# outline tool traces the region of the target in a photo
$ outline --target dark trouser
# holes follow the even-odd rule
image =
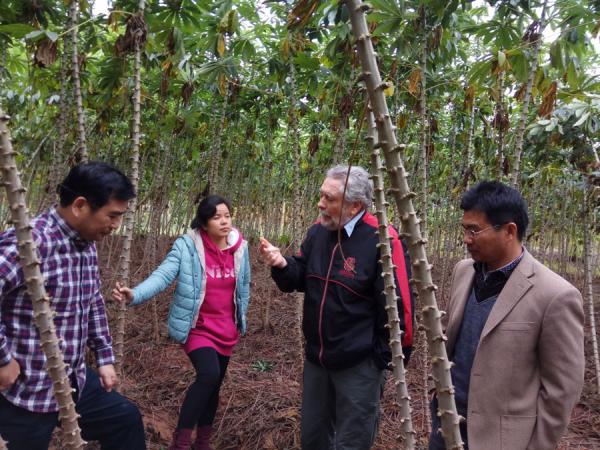
[[[385,373],[377,367],[370,357],[355,366],[341,370],[328,370],[307,360],[304,365],[301,423],[301,445],[304,450],[369,450],[375,441],[379,416],[379,404],[385,380]]]
[[[437,414],[438,410],[438,403],[437,398],[435,395],[430,403],[430,408],[432,420],[432,431],[430,435],[428,450],[447,450],[441,432],[441,421]],[[468,450],[467,433],[466,421],[461,421],[459,425],[464,450]],[[467,413],[463,414],[463,418]]]
[[[226,372],[229,360],[229,357],[221,355],[211,348],[203,347],[190,352],[188,355],[196,371],[196,379],[189,387],[184,399],[181,409],[177,429],[193,429],[196,425],[201,426],[212,425],[218,405],[220,388]]]
[[[82,433],[82,438],[87,441],[100,441],[102,450],[146,450],[143,422],[138,407],[115,391],[108,392],[103,389],[96,373],[88,368],[86,372],[86,382],[79,400],[76,404],[77,413],[82,417],[78,420]],[[0,435],[8,444],[8,450],[47,450],[51,439],[52,433],[58,424],[58,413],[34,413],[14,405],[0,395]]]

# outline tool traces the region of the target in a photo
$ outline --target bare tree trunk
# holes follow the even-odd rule
[[[469,117],[469,127],[467,141],[464,151],[463,169],[464,183],[465,191],[468,186],[472,168],[473,162],[472,146],[474,134],[475,122],[475,112],[476,110],[475,103],[473,100]]]
[[[73,89],[76,104],[78,141],[75,157],[75,162],[87,162],[88,158],[88,153],[86,141],[85,118],[83,106],[79,68],[78,39],[78,12],[79,0],[71,0],[69,12],[69,25],[71,29],[72,59],[72,67]]]
[[[347,130],[346,123],[346,119],[340,116],[340,122],[339,127],[337,131],[332,151],[333,157],[333,164],[336,165],[342,161],[346,146]]]
[[[219,126],[216,130],[212,148],[208,182],[209,181],[212,187],[211,192],[217,192],[220,180],[219,179],[219,167],[221,155],[221,144],[222,136],[225,130],[225,124],[229,95],[229,84],[227,84],[225,91],[221,113]]]
[[[140,138],[140,129],[141,113],[140,109],[141,101],[141,54],[144,43],[139,35],[135,40],[134,65],[134,81],[133,104],[131,161],[130,178],[135,190],[137,191],[139,178]],[[123,246],[119,261],[119,272],[122,283],[128,287],[130,284],[130,258],[134,221],[137,203],[137,196],[130,201],[129,207],[124,219],[124,227]],[[115,368],[118,375],[121,376],[123,365],[123,355],[126,315],[127,307],[125,303],[121,303],[118,311],[115,342],[114,348],[115,350],[116,362]],[[142,20],[144,12],[145,0],[140,0],[138,13]]]
[[[600,361],[598,347],[598,343],[595,320],[594,296],[593,289],[593,267],[592,263],[593,259],[593,252],[591,236],[593,232],[591,229],[593,225],[590,219],[593,217],[593,198],[592,191],[594,187],[591,183],[585,187],[584,198],[583,226],[584,230],[584,269],[585,285],[586,289],[585,294],[587,298],[589,307],[589,313],[590,331],[593,351],[594,365],[596,373],[597,392],[600,393]]]
[[[68,34],[63,37],[63,47],[60,71],[60,90],[57,138],[56,142],[53,146],[52,157],[49,170],[49,176],[44,189],[44,193],[38,209],[44,209],[50,206],[55,202],[56,198],[55,188],[63,177],[65,164],[64,159],[65,145],[67,133],[67,118],[70,108],[67,100],[68,90],[68,82],[67,78],[69,67],[68,38]]]
[[[425,10],[425,6],[421,5],[421,25],[423,28],[423,37],[421,59],[421,77],[420,96],[419,100],[420,104],[421,126],[420,135],[421,182],[421,211],[422,221],[421,230],[423,238],[427,239],[428,227],[428,168],[428,160],[427,156],[428,148],[428,126],[429,128],[426,95],[426,89],[427,85],[426,81],[427,59],[428,55],[427,32]]]
[[[58,124],[58,134],[55,163],[62,166],[65,152],[65,145],[67,137],[67,122],[70,109],[68,99],[68,81],[67,77],[69,69],[69,59],[68,55],[69,47],[69,40],[67,34],[63,39],[63,51],[61,61],[60,77],[61,81],[59,105],[60,110]],[[53,186],[57,184],[60,179],[62,179],[60,171],[57,171],[55,181],[57,182]]]
[[[495,107],[496,112],[495,115],[495,124],[497,131],[497,157],[495,170],[497,179],[501,179],[503,171],[503,166],[505,135],[505,124],[504,122],[505,114],[503,102],[504,80],[505,73],[503,71],[498,74],[497,84],[498,98]]]
[[[400,419],[402,436],[404,441],[404,448],[411,450],[415,448],[415,441],[416,433],[413,427],[411,414],[410,399],[407,386],[401,337],[403,333],[400,328],[400,322],[397,304],[396,288],[394,278],[394,265],[392,259],[392,250],[390,244],[389,225],[386,211],[388,204],[385,199],[384,188],[384,172],[379,149],[374,147],[377,142],[376,133],[376,127],[372,112],[368,112],[368,119],[369,126],[367,140],[368,146],[371,151],[372,169],[372,177],[374,185],[374,196],[378,226],[379,248],[381,257],[382,275],[384,282],[384,290],[386,298],[386,308],[390,338],[389,342],[392,354],[392,360],[391,364],[395,381],[396,391],[396,399],[400,407]]]
[[[153,185],[151,198],[152,206],[150,213],[149,226],[143,253],[149,257],[148,265],[151,270],[157,265],[157,252],[158,242],[161,235],[160,230],[161,219],[168,202],[168,193],[164,191],[164,186],[168,186],[170,181],[171,167],[171,162],[174,152],[160,151],[163,147],[162,142],[159,142],[157,148],[163,157],[157,168],[158,174],[155,185]],[[152,335],[155,342],[159,343],[160,331],[157,302],[153,301],[151,306],[152,312]]]
[[[301,147],[300,149],[300,136],[298,118],[296,111],[297,104],[296,91],[296,75],[294,62],[290,60],[290,100],[291,104],[290,109],[290,123],[293,154],[294,161],[293,172],[293,209],[297,211],[301,204],[300,185]],[[292,234],[291,238],[292,248],[295,251],[300,239],[299,236],[300,233],[299,226],[302,222],[302,218],[300,217],[292,222]]]
[[[301,205],[300,182],[301,151],[300,146],[300,136],[298,118],[296,112],[296,75],[294,61],[290,60],[290,112],[290,124],[294,163],[293,170],[293,200],[292,211],[298,211]],[[304,359],[304,339],[302,329],[303,305],[302,294],[296,293],[291,294],[296,306],[295,314],[296,316],[296,332],[298,336],[298,343],[299,359],[301,367]],[[290,243],[291,249],[295,252],[299,246],[300,238],[300,224],[303,223],[301,213],[299,213],[297,219],[292,221]]]
[[[387,85],[382,82],[364,12],[370,8],[359,0],[346,0],[363,72],[361,78],[366,84],[370,102],[372,106],[378,131],[379,140],[378,147],[383,149],[387,169],[392,186],[390,190],[394,196],[402,223],[402,229],[407,240],[413,267],[413,277],[418,287],[424,321],[423,325],[427,334],[434,381],[437,393],[439,406],[438,413],[441,417],[442,435],[449,450],[463,449],[459,426],[460,417],[457,413],[450,372],[451,364],[447,356],[441,318],[442,314],[438,309],[435,296],[436,286],[432,283],[431,270],[425,250],[426,239],[422,238],[419,223],[412,202],[415,195],[409,188],[406,173],[400,157],[402,146],[398,145],[388,110],[383,90]]]
[[[538,64],[538,56],[542,41],[542,34],[546,25],[546,18],[545,18],[548,0],[545,0],[543,4],[538,33],[538,36],[534,39],[531,58],[531,66],[527,83],[518,127],[516,136],[514,152],[514,164],[510,181],[513,188],[519,185],[521,158],[528,112],[532,88],[536,73]]]
[[[83,449],[85,444],[81,437],[80,430],[77,421],[78,417],[72,395],[72,388],[66,373],[64,360],[59,344],[53,319],[54,314],[50,305],[50,299],[45,291],[44,280],[40,267],[40,262],[32,234],[25,196],[26,191],[23,187],[17,170],[15,152],[12,147],[11,140],[7,125],[9,117],[0,110],[0,167],[3,177],[8,201],[11,206],[11,218],[14,225],[18,243],[18,250],[27,290],[32,302],[34,322],[39,331],[40,337],[40,345],[47,361],[46,365],[48,373],[53,383],[53,389],[59,408],[59,418],[61,422],[63,435],[63,445],[67,450]]]

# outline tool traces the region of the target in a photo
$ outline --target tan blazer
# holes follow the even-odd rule
[[[583,298],[576,288],[536,260],[531,254],[526,251],[523,258],[511,275],[495,303],[482,332],[471,371],[467,414],[468,442],[470,450],[550,450],[555,448],[570,419],[571,410],[578,400],[583,386],[584,368]],[[454,268],[448,312],[447,341],[448,356],[452,357],[466,302],[471,290],[474,274],[473,259],[460,261]]]

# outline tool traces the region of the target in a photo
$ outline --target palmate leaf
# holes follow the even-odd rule
[[[256,50],[251,40],[246,38],[241,38],[234,40],[231,44],[231,50],[234,55],[239,57],[243,60],[249,60],[253,58],[256,54]]]
[[[15,21],[16,11],[11,3],[3,0],[0,4],[0,22],[6,22],[11,23]]]
[[[468,78],[470,81],[470,83],[479,84],[483,84],[489,77],[491,73],[492,69],[492,61],[490,56],[485,59],[477,62],[472,65],[471,69],[468,74]]]
[[[120,86],[122,78],[125,76],[125,72],[127,65],[125,60],[119,57],[111,56],[104,60],[101,66],[100,73],[99,71],[97,86],[101,91],[106,102],[112,96],[114,91]]]
[[[4,34],[14,38],[19,39],[24,38],[28,34],[36,31],[36,29],[30,25],[22,23],[15,23],[11,24],[0,25],[0,34]]]
[[[172,2],[167,2],[165,5],[159,4],[154,5],[150,10],[154,13],[148,15],[148,23],[151,30],[156,31],[168,29],[175,27],[179,28],[188,33],[192,33],[203,28],[201,24],[201,19],[206,12],[206,9],[190,0],[184,0],[180,3]]]
[[[31,42],[37,42],[46,38],[55,43],[58,38],[58,34],[47,30],[35,30],[25,35],[25,39]]]
[[[215,76],[221,74],[231,74],[231,70],[233,66],[233,57],[226,57],[218,60],[205,63],[197,67],[195,72],[198,77],[207,77]]]
[[[318,70],[320,67],[320,61],[318,58],[310,57],[304,53],[300,53],[294,57],[294,63],[300,67],[309,70]]]

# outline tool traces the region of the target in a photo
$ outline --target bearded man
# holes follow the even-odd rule
[[[366,170],[356,166],[349,168],[341,165],[329,169],[320,190],[319,219],[308,231],[298,256],[284,257],[278,248],[261,238],[260,251],[265,263],[272,268],[272,276],[280,290],[304,292],[303,332],[306,341],[301,416],[301,442],[303,450],[369,450],[376,436],[379,413],[379,403],[391,354],[388,342],[387,316],[377,231],[377,219],[367,211],[372,202],[373,185]],[[412,344],[412,335],[414,303],[409,289],[410,265],[397,232],[390,227],[396,289],[398,298],[398,312],[404,332],[403,343],[405,358],[409,357]]]

